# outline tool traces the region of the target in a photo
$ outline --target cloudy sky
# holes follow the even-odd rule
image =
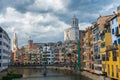
[[[79,25],[80,29],[84,30],[87,27],[91,25],[91,23],[95,21],[99,15],[108,15],[113,13],[113,11],[116,11],[118,5],[119,7],[120,0],[0,0],[0,25],[9,35],[11,39],[14,33],[17,33],[19,47],[26,44],[27,40],[32,39],[35,41],[33,42],[52,42],[63,41],[63,33],[64,29],[69,28],[71,23],[71,19],[75,14],[78,19],[79,19]]]

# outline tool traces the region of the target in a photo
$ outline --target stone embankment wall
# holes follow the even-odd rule
[[[65,70],[63,71],[67,70],[65,71],[71,71],[76,74],[80,74],[89,78],[93,80],[113,80],[111,79],[110,78],[99,75],[95,74],[85,71],[80,71],[82,72],[74,70],[69,67],[57,67],[49,66],[51,67],[46,67],[50,69]]]

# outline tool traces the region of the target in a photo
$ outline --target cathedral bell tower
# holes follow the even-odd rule
[[[71,26],[74,27],[78,28],[78,20],[74,15],[73,19],[72,17]]]
[[[18,40],[16,34],[15,32],[12,40],[12,52],[16,52],[18,49]]]

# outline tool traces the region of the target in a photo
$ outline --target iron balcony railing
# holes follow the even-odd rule
[[[108,46],[106,47],[106,51],[118,50],[118,46],[116,45],[111,45],[113,46]]]

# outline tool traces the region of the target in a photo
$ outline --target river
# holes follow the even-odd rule
[[[47,75],[45,78],[43,75],[43,69],[39,68],[13,68],[11,69],[15,72],[13,73],[18,73],[23,74],[23,78],[19,79],[14,79],[17,80],[92,80],[90,79],[80,75],[73,74],[72,72],[64,71],[57,70],[47,69]]]

